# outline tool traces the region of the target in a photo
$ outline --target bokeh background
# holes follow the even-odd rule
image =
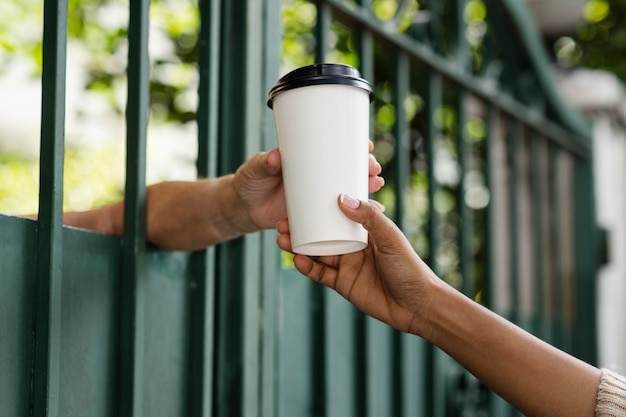
[[[126,100],[126,78],[128,6],[120,0],[70,0],[66,124],[65,185],[64,210],[84,210],[120,199],[123,195],[125,126],[123,117]],[[0,212],[8,214],[25,214],[37,211],[41,77],[42,0],[6,0],[0,3],[0,151]],[[188,0],[154,0],[151,10],[150,54],[152,66],[150,123],[148,137],[148,183],[171,179],[195,179],[197,78],[196,66],[199,15],[196,3]],[[557,71],[578,68],[600,69],[615,75],[619,80],[626,81],[626,0],[528,0]],[[282,11],[282,73],[312,62],[312,32],[316,19],[315,6],[304,0],[284,0]],[[481,0],[469,0],[465,14],[479,35],[485,8]],[[376,15],[383,20],[395,17],[400,2],[394,0],[374,0],[373,7]],[[348,48],[337,44],[335,60],[354,64],[357,57]],[[383,106],[376,115],[377,127],[392,123],[393,112]],[[414,0],[405,11],[408,25],[418,13],[421,2]],[[382,142],[376,151],[380,162],[387,160],[387,150]],[[419,97],[407,104],[419,108]]]

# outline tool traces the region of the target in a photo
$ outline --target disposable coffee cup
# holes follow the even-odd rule
[[[362,200],[368,199],[369,133],[370,104],[373,98],[371,86],[360,75],[359,71],[351,66],[339,64],[317,64],[297,69],[282,77],[269,93],[268,106],[273,109],[280,153],[282,160],[283,179],[290,229],[292,248],[295,253],[313,256],[337,255],[359,251],[367,246],[368,233],[361,225],[348,219],[341,211],[337,202],[340,193],[344,193]]]

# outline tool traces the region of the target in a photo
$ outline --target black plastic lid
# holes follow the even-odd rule
[[[324,63],[320,64],[315,64],[299,68],[292,71],[281,78],[276,85],[270,90],[267,104],[271,109],[273,106],[273,100],[278,94],[291,89],[308,86],[324,84],[336,84],[349,85],[364,89],[369,93],[370,102],[372,102],[374,97],[372,89],[370,85],[366,80],[362,78],[359,72],[356,68],[343,64],[333,64]]]

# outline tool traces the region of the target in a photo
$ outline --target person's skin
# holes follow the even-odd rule
[[[298,271],[310,278],[333,289],[365,313],[401,331],[414,334],[431,342],[446,352],[484,383],[527,416],[544,416],[589,417],[594,416],[597,391],[601,375],[600,370],[565,353],[542,341],[473,301],[441,280],[418,256],[397,226],[381,212],[376,204],[341,195],[339,199],[340,208],[349,219],[362,224],[369,233],[368,248],[355,253],[339,256],[315,257],[295,255],[294,264]],[[277,242],[282,250],[291,251],[288,220],[284,219],[277,226],[278,233]]]
[[[146,241],[163,248],[182,250],[199,250],[255,231],[274,228],[278,222],[287,216],[282,178],[280,151],[275,150],[258,153],[242,164],[234,174],[194,181],[176,181],[159,183],[147,187],[146,213]],[[86,211],[64,213],[62,222],[66,225],[116,235],[123,234],[124,200],[111,205]],[[369,192],[375,192],[384,185],[384,179],[379,175],[383,169],[371,153],[369,158]],[[370,141],[370,153],[374,147]]]

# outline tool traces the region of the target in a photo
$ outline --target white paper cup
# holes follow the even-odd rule
[[[317,64],[295,70],[283,77],[269,93],[268,107],[273,108],[280,152],[282,160],[283,178],[293,252],[313,256],[337,255],[358,251],[366,247],[368,235],[361,225],[350,220],[339,209],[337,201],[339,194],[344,193],[363,200],[368,199],[368,155],[370,103],[373,97],[371,88],[367,82],[360,77],[359,71],[347,65],[333,64]]]

